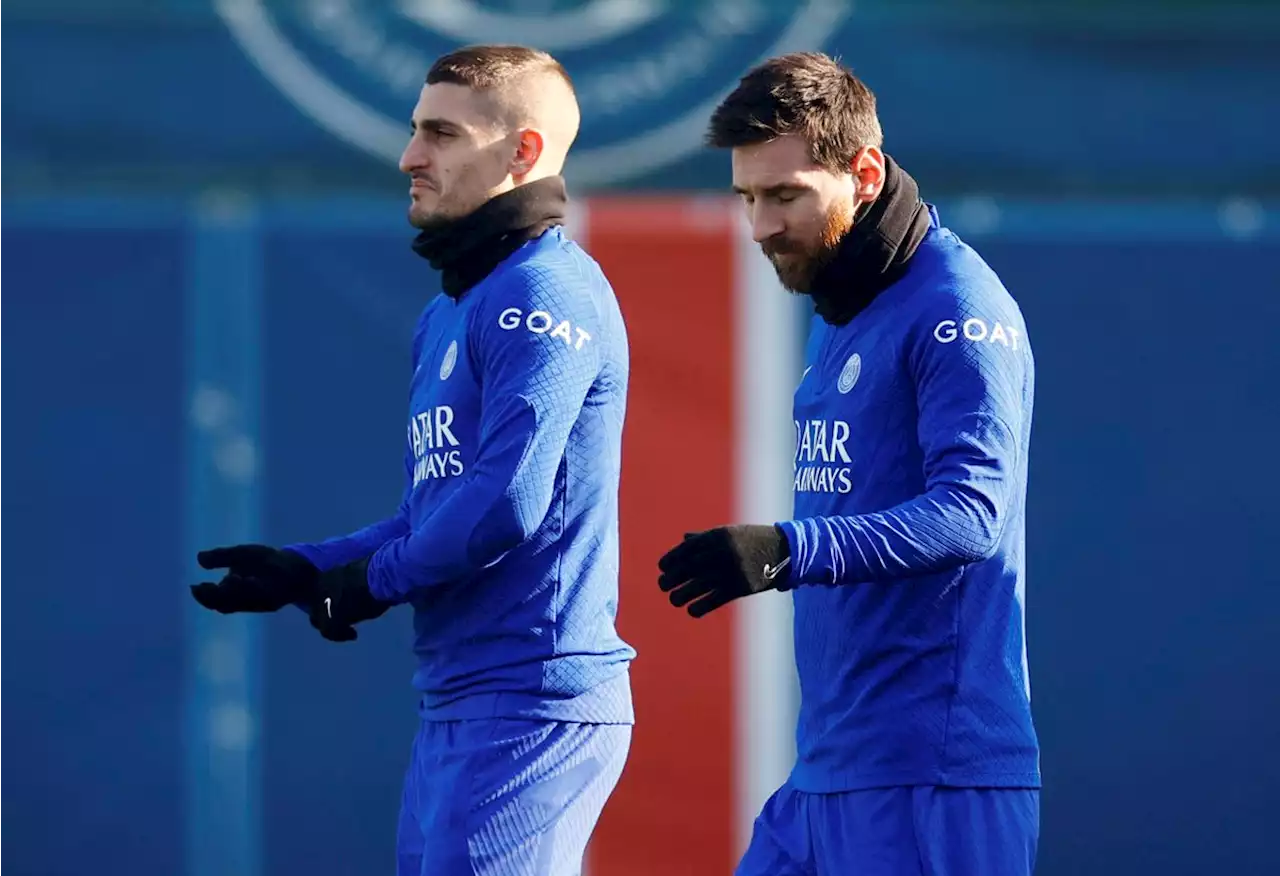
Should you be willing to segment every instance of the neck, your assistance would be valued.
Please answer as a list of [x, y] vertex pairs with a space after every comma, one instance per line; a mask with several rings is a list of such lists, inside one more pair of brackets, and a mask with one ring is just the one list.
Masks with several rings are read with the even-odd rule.
[[815, 275], [810, 292], [818, 314], [831, 324], [844, 325], [867, 307], [878, 294], [901, 278], [930, 225], [928, 210], [921, 199], [916, 182], [886, 155], [886, 178], [880, 196], [862, 210], [854, 225], [841, 241], [831, 260]]
[[442, 290], [456, 300], [486, 277], [508, 257], [526, 243], [539, 237], [550, 228], [564, 223], [567, 211], [567, 196], [563, 177], [551, 176], [523, 184], [493, 197], [471, 213], [442, 225], [419, 232], [413, 243], [413, 249], [441, 273]]

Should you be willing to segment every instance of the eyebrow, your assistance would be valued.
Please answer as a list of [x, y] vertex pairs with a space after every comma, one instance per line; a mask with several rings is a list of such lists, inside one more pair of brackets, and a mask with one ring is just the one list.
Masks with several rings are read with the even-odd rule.
[[427, 119], [415, 120], [411, 119], [411, 127], [415, 130], [426, 130], [435, 133], [461, 133], [463, 129], [460, 124], [441, 118], [425, 118]]
[[[773, 196], [785, 193], [794, 192], [803, 192], [807, 190], [807, 187], [796, 183], [782, 183], [766, 187], [761, 190], [761, 194], [768, 196]], [[740, 195], [745, 195], [750, 194], [749, 190], [734, 184], [731, 190]]]

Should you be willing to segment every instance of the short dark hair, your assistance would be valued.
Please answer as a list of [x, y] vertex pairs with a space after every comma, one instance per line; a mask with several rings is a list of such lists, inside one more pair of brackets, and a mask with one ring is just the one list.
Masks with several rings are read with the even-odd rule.
[[734, 148], [759, 144], [783, 135], [796, 134], [807, 140], [813, 162], [834, 172], [847, 172], [857, 151], [866, 146], [882, 146], [883, 137], [873, 92], [847, 68], [829, 56], [815, 52], [798, 52], [771, 58], [748, 71], [731, 94], [713, 112], [706, 137], [707, 144], [715, 148]]
[[504, 85], [517, 77], [537, 73], [551, 73], [561, 78], [573, 93], [574, 89], [571, 79], [561, 63], [545, 51], [520, 45], [488, 44], [463, 47], [437, 58], [426, 76], [426, 84], [447, 83], [462, 85], [477, 91], [483, 91]]

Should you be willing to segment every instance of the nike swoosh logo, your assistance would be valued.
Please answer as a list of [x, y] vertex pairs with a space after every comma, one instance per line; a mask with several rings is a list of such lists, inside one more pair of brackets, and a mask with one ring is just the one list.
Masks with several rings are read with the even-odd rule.
[[331, 605], [331, 598], [327, 597], [323, 600], [326, 608], [326, 613], [329, 618], [332, 618]]
[[764, 576], [766, 580], [773, 580], [790, 564], [790, 558], [788, 557], [776, 565], [765, 564], [763, 571]]

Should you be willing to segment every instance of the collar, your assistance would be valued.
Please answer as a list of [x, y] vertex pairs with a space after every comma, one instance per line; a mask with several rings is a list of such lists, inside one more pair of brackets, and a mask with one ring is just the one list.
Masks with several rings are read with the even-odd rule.
[[486, 277], [503, 261], [527, 242], [538, 238], [551, 227], [564, 224], [567, 213], [567, 195], [562, 176], [551, 176], [533, 181], [493, 197], [471, 213], [438, 227], [421, 231], [412, 243], [413, 250], [440, 272], [443, 292], [456, 300]]
[[905, 274], [908, 264], [930, 227], [930, 211], [922, 200], [915, 180], [886, 155], [885, 183], [879, 198], [869, 205], [841, 242], [832, 258], [815, 276], [810, 292], [818, 314], [831, 325], [847, 324], [871, 303], [873, 299]]

